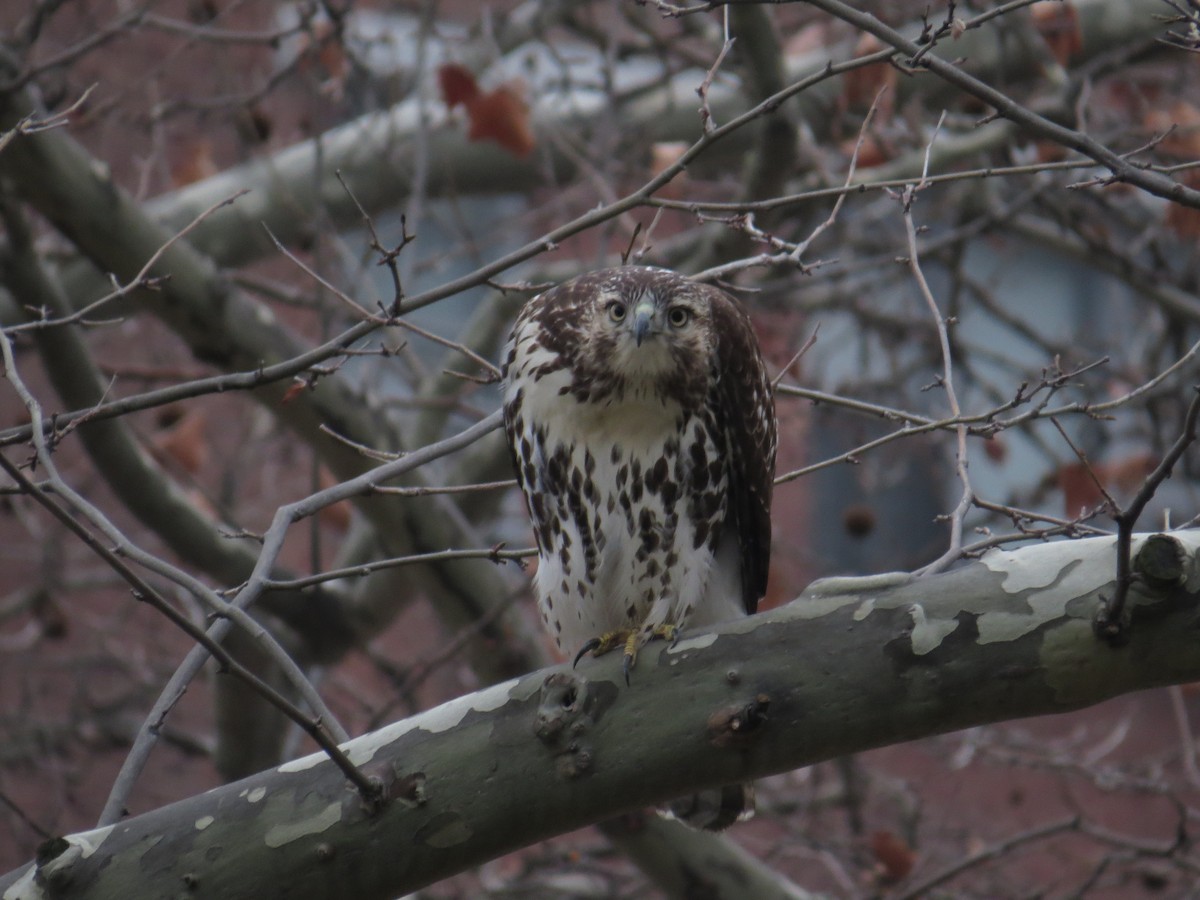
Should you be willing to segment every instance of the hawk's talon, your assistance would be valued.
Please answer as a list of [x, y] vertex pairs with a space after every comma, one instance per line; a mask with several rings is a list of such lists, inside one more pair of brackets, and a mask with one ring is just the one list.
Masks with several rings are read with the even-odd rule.
[[595, 658], [601, 656], [622, 645], [628, 647], [629, 643], [636, 637], [636, 632], [627, 629], [610, 631], [590, 639], [581, 647], [574, 660], [573, 667], [590, 651]]
[[596, 650], [602, 646], [602, 640], [599, 638], [591, 638], [583, 645], [576, 655], [572, 664], [572, 668], [576, 667], [581, 659], [588, 653]]
[[600, 636], [589, 639], [581, 648], [575, 656], [573, 667], [589, 652], [596, 657], [603, 655], [621, 646], [623, 650], [622, 670], [626, 684], [630, 685], [630, 673], [635, 668], [638, 654], [642, 646], [655, 639], [667, 641], [669, 647], [673, 647], [679, 639], [681, 630], [676, 624], [661, 624], [641, 630], [627, 629], [607, 632]]

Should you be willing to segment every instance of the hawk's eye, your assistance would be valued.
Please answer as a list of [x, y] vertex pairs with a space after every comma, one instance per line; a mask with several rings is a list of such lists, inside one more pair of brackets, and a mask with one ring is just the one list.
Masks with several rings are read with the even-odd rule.
[[614, 301], [607, 306], [608, 315], [611, 321], [615, 323], [620, 323], [625, 319], [627, 312], [626, 306], [622, 302]]
[[676, 306], [670, 309], [668, 313], [668, 320], [671, 326], [678, 328], [685, 326], [691, 320], [691, 313], [686, 307]]

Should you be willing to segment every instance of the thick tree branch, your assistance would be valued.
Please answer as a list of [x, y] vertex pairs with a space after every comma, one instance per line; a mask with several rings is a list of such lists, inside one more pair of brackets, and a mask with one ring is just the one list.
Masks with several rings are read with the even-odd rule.
[[846, 753], [993, 721], [1078, 709], [1122, 693], [1200, 678], [1200, 647], [1193, 637], [1200, 621], [1200, 530], [1137, 540], [1136, 548], [1168, 541], [1176, 545], [1175, 565], [1129, 593], [1134, 626], [1128, 644], [1117, 649], [1095, 638], [1091, 622], [1100, 595], [1113, 589], [1112, 538], [1038, 544], [1009, 552], [994, 551], [954, 572], [915, 581], [900, 575], [818, 582], [794, 603], [705, 634], [686, 635], [675, 647], [645, 650], [631, 687], [624, 688], [615, 657], [537, 672], [465, 697], [348, 743], [349, 759], [382, 781], [387, 800], [381, 812], [366, 808], [325, 756], [318, 754], [107, 828], [46, 843], [35, 865], [0, 879], [10, 898], [102, 898], [168, 894], [187, 884], [211, 897], [396, 896], [536, 840], [703, 787], [776, 773]]

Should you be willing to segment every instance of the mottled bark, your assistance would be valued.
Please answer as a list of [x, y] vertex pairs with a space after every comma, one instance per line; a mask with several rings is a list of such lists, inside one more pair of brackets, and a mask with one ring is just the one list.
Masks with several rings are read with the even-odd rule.
[[710, 633], [686, 636], [673, 647], [650, 645], [641, 656], [630, 687], [624, 687], [616, 657], [539, 671], [470, 695], [348, 743], [349, 756], [384, 783], [387, 799], [380, 810], [368, 809], [324, 756], [314, 755], [116, 825], [48, 843], [38, 865], [0, 880], [4, 898], [169, 896], [216, 897], [394, 897], [523, 845], [702, 787], [768, 775], [847, 753], [988, 722], [1073, 710], [1121, 693], [1200, 678], [1198, 530], [1137, 540], [1129, 642], [1117, 648], [1094, 637], [1093, 619], [1101, 597], [1113, 592], [1114, 541], [1107, 538], [1039, 544], [1012, 551], [994, 551], [957, 571], [916, 581], [904, 575], [818, 582], [793, 603]]

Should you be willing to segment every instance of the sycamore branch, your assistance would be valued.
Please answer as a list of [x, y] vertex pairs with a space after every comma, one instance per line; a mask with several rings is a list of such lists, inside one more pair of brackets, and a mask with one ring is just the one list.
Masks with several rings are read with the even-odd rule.
[[664, 647], [644, 649], [630, 688], [624, 687], [615, 657], [544, 670], [463, 697], [345, 744], [346, 756], [381, 783], [386, 798], [379, 812], [366, 806], [324, 754], [316, 754], [107, 828], [46, 842], [36, 864], [0, 879], [6, 898], [163, 896], [190, 884], [210, 896], [317, 897], [349, 893], [364, 898], [397, 896], [537, 840], [706, 786], [765, 776], [847, 753], [988, 722], [1072, 710], [1130, 691], [1200, 679], [1200, 648], [1193, 638], [1200, 593], [1200, 530], [1136, 539], [1129, 643], [1117, 649], [1096, 638], [1091, 625], [1101, 595], [1113, 591], [1112, 537], [1038, 544], [1009, 552], [994, 551], [954, 572], [918, 580], [903, 575], [821, 581], [791, 604]]

